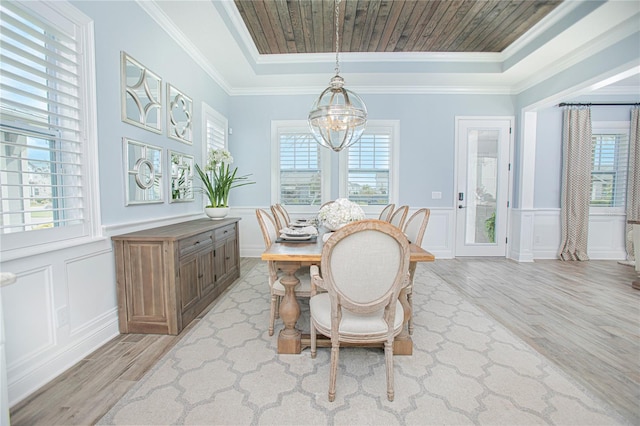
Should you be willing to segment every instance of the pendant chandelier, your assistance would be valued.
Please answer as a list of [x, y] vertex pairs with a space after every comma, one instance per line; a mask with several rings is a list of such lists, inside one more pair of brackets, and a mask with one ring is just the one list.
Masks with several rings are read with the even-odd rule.
[[344, 88], [344, 80], [339, 74], [339, 7], [340, 0], [335, 0], [336, 59], [335, 76], [331, 79], [329, 87], [323, 91], [313, 105], [308, 117], [309, 126], [314, 137], [319, 144], [336, 152], [352, 145], [359, 140], [366, 126], [367, 112], [365, 105], [361, 98], [353, 92]]

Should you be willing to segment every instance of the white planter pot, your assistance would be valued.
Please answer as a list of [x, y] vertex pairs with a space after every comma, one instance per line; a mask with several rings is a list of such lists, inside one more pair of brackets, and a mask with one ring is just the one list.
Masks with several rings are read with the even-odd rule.
[[205, 207], [205, 214], [210, 218], [214, 220], [219, 220], [224, 218], [229, 214], [230, 208], [228, 207], [219, 207], [211, 208], [207, 207], [206, 209]]

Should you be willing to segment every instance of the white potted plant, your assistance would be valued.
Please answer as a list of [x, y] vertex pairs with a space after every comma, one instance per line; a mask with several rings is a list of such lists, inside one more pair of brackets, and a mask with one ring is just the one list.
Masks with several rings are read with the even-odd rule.
[[203, 184], [202, 190], [206, 195], [208, 199], [208, 204], [205, 208], [205, 212], [211, 219], [221, 219], [227, 216], [229, 212], [228, 198], [231, 189], [256, 183], [248, 180], [249, 175], [237, 176], [238, 168], [231, 169], [230, 164], [233, 163], [233, 158], [228, 150], [222, 149], [215, 149], [209, 152], [209, 156], [203, 171], [196, 163], [195, 168]]

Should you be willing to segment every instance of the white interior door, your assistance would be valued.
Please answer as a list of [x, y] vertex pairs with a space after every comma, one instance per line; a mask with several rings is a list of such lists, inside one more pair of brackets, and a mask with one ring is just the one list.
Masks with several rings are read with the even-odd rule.
[[508, 214], [508, 205], [510, 178], [511, 119], [472, 118], [456, 118], [457, 134], [457, 179], [456, 222], [456, 239], [455, 256], [505, 256], [507, 244]]

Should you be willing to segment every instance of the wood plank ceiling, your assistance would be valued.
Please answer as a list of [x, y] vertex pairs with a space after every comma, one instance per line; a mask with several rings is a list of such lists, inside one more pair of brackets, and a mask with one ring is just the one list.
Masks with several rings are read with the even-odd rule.
[[[559, 5], [563, 0], [342, 0], [339, 5], [340, 27], [340, 52], [501, 52]], [[281, 54], [335, 52], [335, 0], [234, 0], [260, 54]]]

